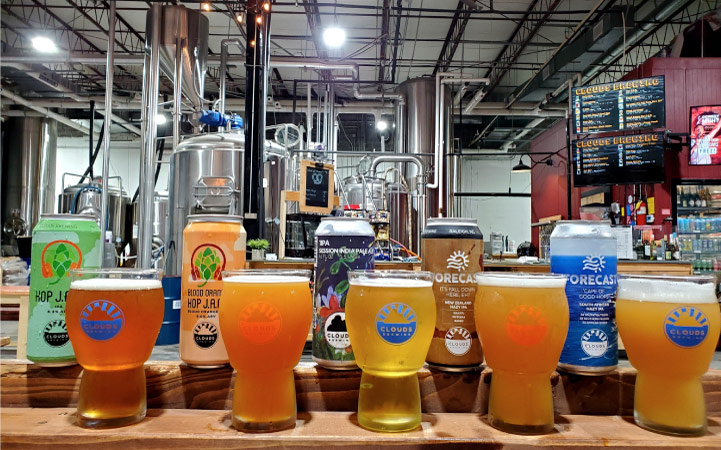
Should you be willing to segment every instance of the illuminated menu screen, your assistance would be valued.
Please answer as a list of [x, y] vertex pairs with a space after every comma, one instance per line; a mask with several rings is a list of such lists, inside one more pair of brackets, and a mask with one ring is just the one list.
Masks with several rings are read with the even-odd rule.
[[576, 134], [585, 134], [665, 127], [665, 84], [663, 76], [647, 78], [573, 88], [573, 126]]
[[578, 140], [573, 141], [573, 158], [574, 186], [584, 186], [663, 182], [665, 178], [664, 165], [664, 133], [647, 134], [609, 137]]

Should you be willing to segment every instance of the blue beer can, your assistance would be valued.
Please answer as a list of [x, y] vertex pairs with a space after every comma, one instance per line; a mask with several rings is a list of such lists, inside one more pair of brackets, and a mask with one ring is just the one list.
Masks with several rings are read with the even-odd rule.
[[565, 274], [569, 276], [566, 286], [566, 294], [569, 305], [569, 329], [558, 367], [564, 371], [584, 375], [600, 375], [613, 371], [618, 365], [618, 336], [615, 318], [615, 302], [617, 286], [617, 253], [616, 240], [608, 223], [595, 221], [558, 221], [550, 238], [551, 263], [550, 268], [552, 273]]

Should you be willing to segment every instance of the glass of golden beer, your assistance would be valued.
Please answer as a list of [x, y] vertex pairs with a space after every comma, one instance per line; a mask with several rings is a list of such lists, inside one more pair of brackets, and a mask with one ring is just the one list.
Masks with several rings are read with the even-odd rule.
[[569, 326], [569, 310], [565, 293], [566, 275], [514, 273], [480, 273], [475, 276], [478, 286], [474, 313], [477, 328], [487, 363], [493, 369], [490, 388], [488, 411], [488, 421], [493, 427], [506, 432], [520, 434], [541, 434], [551, 432], [554, 427], [553, 401], [550, 378], [558, 363]]
[[269, 432], [295, 427], [297, 410], [293, 368], [298, 364], [309, 333], [312, 316], [312, 298], [309, 285], [310, 270], [246, 270], [241, 271], [226, 271], [222, 273], [224, 285], [219, 310], [219, 323], [231, 364], [236, 371], [235, 387], [233, 397], [232, 426], [238, 430], [248, 432]]
[[652, 276], [648, 275], [619, 275], [616, 308], [617, 325], [630, 362], [637, 370], [634, 401], [634, 420], [640, 427], [657, 432], [676, 435], [703, 435], [706, 431], [706, 412], [701, 377], [708, 369], [718, 340], [721, 327], [721, 313], [715, 293], [715, 277]]
[[150, 355], [162, 324], [164, 309], [164, 298], [161, 282], [161, 272], [157, 270], [123, 269], [83, 269], [71, 271], [71, 284], [67, 295], [65, 312], [67, 329], [78, 363], [84, 368], [81, 379], [77, 411], [77, 423], [81, 426], [91, 428], [114, 427], [128, 425], [142, 420], [146, 414], [146, 384], [144, 364]]
[[363, 371], [360, 384], [357, 420], [362, 427], [375, 431], [396, 432], [412, 430], [421, 424], [420, 394], [417, 372], [423, 365], [430, 345], [436, 321], [435, 297], [432, 289], [433, 277], [431, 272], [369, 270], [348, 272], [350, 285], [346, 301], [346, 325], [355, 354], [357, 364]]

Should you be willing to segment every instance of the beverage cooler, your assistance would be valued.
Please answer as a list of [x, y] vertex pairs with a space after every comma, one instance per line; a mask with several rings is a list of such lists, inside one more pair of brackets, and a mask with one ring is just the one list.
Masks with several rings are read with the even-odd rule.
[[701, 274], [707, 274], [721, 271], [721, 182], [715, 180], [707, 182], [694, 180], [685, 180], [674, 185], [672, 194], [676, 197], [674, 209], [680, 254], [683, 261], [692, 261], [694, 273]]

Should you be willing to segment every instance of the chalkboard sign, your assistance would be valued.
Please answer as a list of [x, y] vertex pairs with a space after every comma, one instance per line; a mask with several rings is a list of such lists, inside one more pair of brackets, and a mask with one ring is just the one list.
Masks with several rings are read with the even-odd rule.
[[578, 187], [583, 186], [663, 182], [665, 178], [664, 163], [664, 134], [660, 133], [608, 137], [579, 140], [573, 141], [573, 157], [574, 185]]
[[575, 134], [585, 134], [665, 127], [665, 80], [663, 75], [655, 77], [615, 82], [605, 84], [577, 87], [573, 89], [573, 121]]
[[301, 164], [300, 208], [300, 212], [327, 213], [332, 211], [334, 196], [334, 166], [317, 162], [304, 160]]

